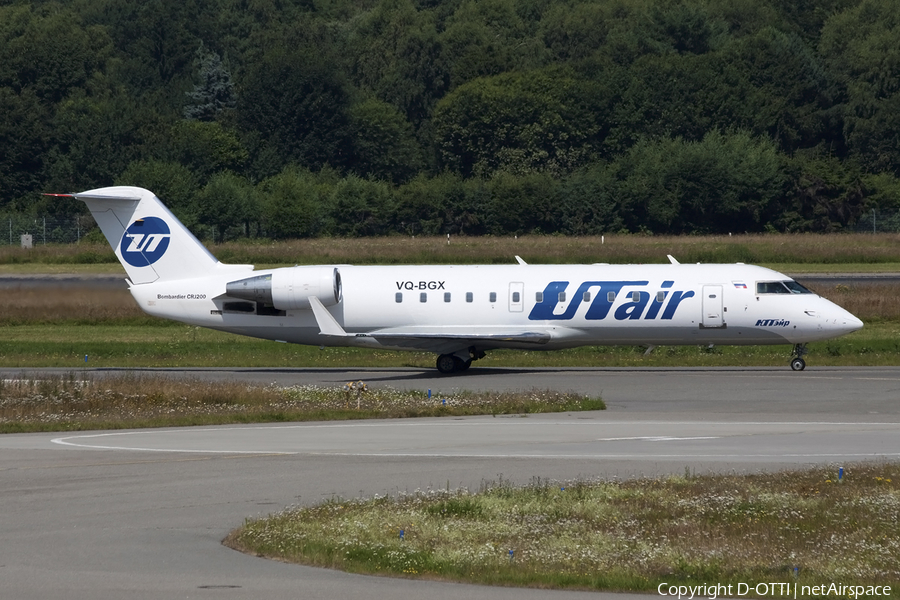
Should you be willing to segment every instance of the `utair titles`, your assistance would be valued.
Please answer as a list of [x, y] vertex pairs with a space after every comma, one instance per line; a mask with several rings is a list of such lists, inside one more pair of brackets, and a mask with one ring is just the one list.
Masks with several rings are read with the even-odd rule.
[[[582, 302], [591, 302], [583, 318], [587, 320], [602, 320], [608, 316], [621, 292], [626, 289], [625, 298], [630, 300], [619, 305], [612, 315], [617, 320], [650, 320], [654, 319], [671, 320], [681, 302], [695, 296], [695, 291], [673, 290], [674, 281], [663, 281], [652, 302], [650, 292], [634, 288], [648, 287], [649, 281], [588, 281], [582, 282], [563, 312], [556, 313], [557, 305], [563, 303], [570, 281], [555, 281], [548, 283], [528, 317], [531, 321], [548, 320], [572, 320]], [[398, 290], [445, 290], [446, 281], [395, 281]], [[589, 301], [591, 291], [596, 288], [600, 289]]]

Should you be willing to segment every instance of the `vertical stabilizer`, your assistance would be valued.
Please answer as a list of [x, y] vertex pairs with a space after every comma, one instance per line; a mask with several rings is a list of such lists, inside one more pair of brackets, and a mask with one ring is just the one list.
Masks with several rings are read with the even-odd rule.
[[141, 188], [120, 186], [92, 190], [71, 195], [86, 204], [125, 269], [132, 284], [150, 283], [159, 280], [175, 280], [206, 276], [213, 273], [219, 264], [217, 260], [176, 217], [172, 214], [152, 192]]

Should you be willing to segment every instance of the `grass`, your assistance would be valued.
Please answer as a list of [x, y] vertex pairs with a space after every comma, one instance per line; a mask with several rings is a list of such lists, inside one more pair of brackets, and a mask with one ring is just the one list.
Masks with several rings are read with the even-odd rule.
[[[528, 236], [517, 237], [452, 237], [448, 245], [446, 237], [325, 238], [281, 241], [251, 240], [207, 245], [212, 253], [224, 262], [277, 266], [307, 264], [513, 264], [513, 255], [521, 255], [527, 262], [556, 264], [605, 262], [612, 263], [666, 263], [670, 253], [683, 263], [744, 263], [787, 266], [789, 271], [807, 272], [812, 269], [841, 267], [841, 271], [897, 269], [900, 264], [900, 248], [895, 234], [841, 234], [749, 234], [730, 236], [666, 236], [610, 235], [602, 237]], [[61, 264], [73, 269], [80, 265], [93, 265], [97, 272], [122, 272], [107, 244], [83, 242], [71, 245], [41, 245], [29, 250], [11, 246], [0, 246], [0, 265], [12, 272], [25, 266], [33, 272], [38, 268], [58, 269]]]
[[[344, 348], [324, 348], [282, 344], [178, 324], [161, 323], [150, 325], [39, 324], [3, 327], [0, 342], [0, 367], [15, 368], [60, 367], [74, 369], [109, 367], [258, 367], [291, 368], [405, 367], [434, 369], [434, 353]], [[770, 346], [662, 346], [646, 356], [644, 346], [592, 346], [551, 352], [503, 350], [492, 351], [483, 359], [473, 364], [473, 369], [489, 367], [645, 367], [786, 366], [791, 349], [789, 345]], [[880, 366], [900, 364], [900, 321], [870, 322], [863, 330], [834, 340], [810, 344], [808, 362], [811, 366]]]
[[521, 414], [566, 411], [601, 410], [605, 408], [602, 400], [569, 393], [533, 390], [525, 392], [456, 392], [429, 397], [424, 391], [403, 391], [391, 389], [368, 389], [364, 384], [329, 388], [311, 386], [287, 387], [250, 385], [232, 382], [173, 379], [154, 374], [131, 373], [111, 374], [101, 377], [72, 372], [64, 376], [22, 376], [0, 382], [0, 433], [135, 428], [241, 423], [453, 416], [480, 414]]
[[[259, 367], [290, 368], [405, 367], [433, 369], [434, 353], [344, 348], [326, 348], [281, 344], [174, 323], [157, 322], [152, 324], [35, 324], [3, 327], [0, 342], [0, 366], [17, 368], [60, 367], [74, 369], [106, 367]], [[789, 345], [771, 346], [661, 346], [646, 356], [644, 346], [591, 346], [550, 352], [503, 350], [492, 351], [473, 365], [474, 369], [489, 367], [648, 367], [786, 366], [791, 349]], [[869, 321], [864, 329], [834, 340], [810, 344], [808, 362], [811, 366], [883, 366], [900, 364], [900, 320]]]
[[691, 476], [633, 480], [555, 483], [540, 480], [521, 488], [502, 483], [483, 486], [480, 492], [437, 490], [362, 500], [335, 499], [313, 507], [291, 508], [258, 520], [249, 520], [225, 539], [231, 548], [270, 558], [361, 573], [460, 581], [483, 584], [621, 591], [656, 592], [658, 585], [702, 585], [779, 582], [798, 583], [798, 598], [815, 596], [810, 587], [831, 582], [846, 585], [890, 585], [896, 598], [900, 578], [900, 466], [896, 463], [854, 465], [845, 469], [843, 482], [838, 483], [835, 468], [825, 467], [771, 474]]

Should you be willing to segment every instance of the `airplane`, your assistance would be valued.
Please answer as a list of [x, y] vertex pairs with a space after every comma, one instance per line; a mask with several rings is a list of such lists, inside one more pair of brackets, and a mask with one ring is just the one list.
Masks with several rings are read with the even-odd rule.
[[669, 264], [629, 265], [533, 265], [516, 256], [517, 265], [385, 266], [322, 265], [255, 270], [253, 265], [221, 264], [151, 191], [136, 187], [119, 186], [58, 195], [84, 201], [126, 271], [130, 293], [147, 314], [202, 327], [275, 341], [320, 346], [348, 346], [378, 349], [423, 350], [437, 354], [436, 367], [441, 374], [460, 373], [493, 349], [553, 350], [589, 345], [642, 345], [651, 349], [660, 345], [754, 345], [793, 344], [790, 365], [794, 371], [804, 370], [808, 343], [834, 338], [860, 329], [864, 324], [848, 311], [814, 293], [787, 276], [767, 268], [742, 264], [681, 264], [669, 255]]

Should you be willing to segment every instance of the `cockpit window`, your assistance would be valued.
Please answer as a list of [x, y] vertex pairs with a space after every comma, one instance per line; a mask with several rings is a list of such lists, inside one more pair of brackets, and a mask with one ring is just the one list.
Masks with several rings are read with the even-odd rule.
[[797, 282], [792, 280], [786, 280], [784, 281], [757, 282], [757, 294], [811, 294], [812, 292]]
[[791, 290], [791, 293], [798, 294], [812, 294], [813, 292], [806, 288], [798, 282], [791, 280], [782, 282]]

